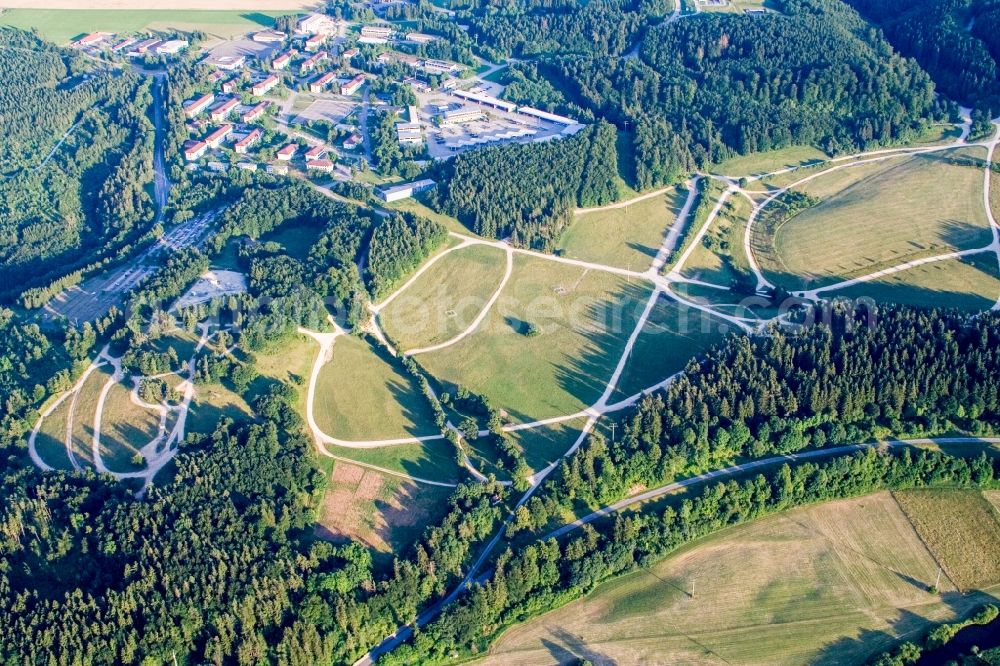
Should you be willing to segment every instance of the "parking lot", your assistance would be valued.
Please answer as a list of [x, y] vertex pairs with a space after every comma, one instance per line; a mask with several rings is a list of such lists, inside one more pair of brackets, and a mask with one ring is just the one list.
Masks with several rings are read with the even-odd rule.
[[359, 106], [357, 102], [345, 99], [318, 98], [307, 107], [299, 112], [293, 122], [302, 123], [312, 120], [324, 120], [336, 124], [341, 122]]

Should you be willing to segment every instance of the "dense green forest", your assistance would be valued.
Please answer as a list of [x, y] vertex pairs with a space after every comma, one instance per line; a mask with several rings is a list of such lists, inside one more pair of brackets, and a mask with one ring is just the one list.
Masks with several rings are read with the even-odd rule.
[[868, 494], [879, 490], [921, 487], [956, 487], [997, 488], [997, 462], [984, 454], [974, 459], [957, 458], [935, 452], [878, 454], [872, 449], [821, 464], [784, 465], [775, 472], [740, 481], [714, 483], [692, 498], [685, 498], [675, 506], [660, 507], [581, 529], [581, 533], [561, 540], [541, 540], [502, 553], [489, 572], [489, 579], [443, 611], [439, 618], [423, 628], [412, 643], [388, 653], [379, 664], [453, 663], [457, 654], [480, 654], [503, 629], [585, 594], [605, 580], [647, 566], [692, 540], [737, 524], [810, 503]]
[[441, 184], [431, 194], [432, 203], [444, 211], [455, 216], [477, 233], [496, 238], [510, 237], [515, 244], [547, 248], [570, 221], [573, 207], [599, 205], [616, 200], [619, 194], [615, 129], [607, 123], [597, 123], [568, 138], [545, 143], [511, 144], [464, 153], [438, 166], [436, 176]]
[[913, 57], [927, 70], [943, 93], [958, 102], [995, 112], [1000, 106], [1000, 71], [997, 66], [1000, 55], [1000, 3], [995, 0], [918, 0], [902, 4], [893, 0], [845, 0], [882, 29], [888, 39], [902, 54]]
[[148, 231], [156, 210], [146, 187], [152, 180], [153, 131], [148, 114], [152, 100], [149, 81], [126, 69], [97, 69], [78, 54], [46, 44], [30, 33], [0, 28], [0, 73], [5, 83], [0, 89], [0, 129], [5, 137], [0, 150], [0, 296], [10, 297], [35, 284], [44, 284], [101, 259], [113, 257], [117, 251]]
[[756, 17], [715, 13], [653, 27], [643, 37], [637, 58], [559, 58], [551, 65], [561, 86], [574, 91], [578, 101], [633, 135], [637, 184], [644, 188], [671, 181], [732, 156], [809, 143], [831, 153], [860, 150], [913, 138], [924, 126], [925, 120], [940, 113], [930, 78], [916, 63], [893, 54], [890, 46], [853, 11], [839, 0], [778, 0], [777, 11]]

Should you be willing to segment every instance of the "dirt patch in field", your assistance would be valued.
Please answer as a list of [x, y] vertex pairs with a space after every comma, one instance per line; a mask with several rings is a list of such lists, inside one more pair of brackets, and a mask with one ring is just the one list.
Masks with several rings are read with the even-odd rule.
[[372, 549], [377, 559], [385, 563], [417, 538], [427, 524], [437, 519], [444, 511], [450, 489], [424, 485], [338, 460], [334, 467], [315, 530], [318, 537], [338, 542], [349, 540], [359, 541]]

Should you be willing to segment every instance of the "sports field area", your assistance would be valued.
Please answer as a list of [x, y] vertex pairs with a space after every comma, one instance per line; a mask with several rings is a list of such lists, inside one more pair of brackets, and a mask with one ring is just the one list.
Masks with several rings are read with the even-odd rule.
[[217, 37], [227, 38], [272, 25], [275, 17], [289, 12], [278, 10], [255, 10], [223, 9], [227, 2], [211, 4], [221, 9], [149, 9], [150, 3], [130, 9], [78, 9], [79, 3], [73, 8], [24, 8], [4, 9], [0, 15], [0, 24], [28, 30], [35, 29], [44, 37], [58, 44], [65, 44], [88, 33], [99, 31], [118, 33], [136, 32], [146, 30], [160, 30], [201, 31]]
[[[984, 593], [961, 594], [943, 577], [936, 595], [929, 591], [937, 576], [939, 551], [929, 549], [890, 493], [880, 493], [866, 497], [805, 507], [720, 532], [691, 544], [652, 567], [602, 585], [588, 597], [511, 629], [500, 638], [480, 664], [622, 663], [755, 664], [828, 664], [859, 663], [892, 646], [899, 636], [918, 634], [934, 624], [959, 618], [987, 601]], [[931, 511], [963, 526], [957, 538], [969, 533], [983, 516], [981, 494]], [[977, 540], [974, 544], [987, 548], [983, 555], [1000, 561], [1000, 543]], [[995, 595], [997, 579], [987, 591]]]
[[790, 289], [816, 288], [927, 256], [986, 246], [993, 240], [983, 206], [983, 179], [982, 166], [985, 151], [979, 147], [912, 155], [830, 172], [794, 189], [817, 199], [819, 203], [771, 224], [756, 224], [752, 240], [753, 251], [764, 273], [771, 282]]

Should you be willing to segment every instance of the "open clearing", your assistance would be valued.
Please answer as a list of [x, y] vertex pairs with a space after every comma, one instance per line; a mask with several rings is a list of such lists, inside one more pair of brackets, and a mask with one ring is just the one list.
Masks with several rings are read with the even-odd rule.
[[574, 221], [560, 238], [556, 251], [567, 257], [635, 270], [642, 270], [649, 266], [663, 242], [666, 231], [675, 222], [678, 209], [683, 205], [686, 194], [680, 194], [674, 189], [662, 195], [653, 197], [619, 208], [577, 214]]
[[[513, 276], [485, 320], [473, 334], [449, 347], [419, 356], [421, 364], [437, 379], [449, 385], [461, 385], [477, 393], [486, 395], [494, 405], [507, 411], [512, 420], [521, 422], [573, 413], [597, 401], [604, 389], [650, 294], [649, 284], [632, 282], [614, 275], [520, 255], [515, 258]], [[525, 334], [530, 323], [541, 331], [533, 337]]]
[[424, 442], [367, 449], [347, 448], [329, 444], [323, 445], [333, 455], [402, 474], [445, 483], [456, 483], [465, 477], [458, 467], [455, 449], [448, 441], [442, 439]]
[[336, 542], [352, 540], [360, 542], [371, 549], [376, 560], [381, 564], [388, 564], [422, 533], [425, 526], [436, 522], [446, 510], [448, 497], [452, 494], [449, 488], [421, 485], [345, 462], [336, 461], [333, 466], [325, 497], [320, 509], [316, 535]]
[[[710, 169], [711, 173], [730, 176], [743, 175], [757, 175], [815, 163], [829, 159], [827, 155], [815, 147], [809, 146], [793, 146], [787, 148], [731, 158], [716, 165]], [[763, 3], [751, 3], [758, 6]]]
[[977, 589], [1000, 584], [1000, 525], [996, 509], [978, 490], [912, 490], [894, 494], [896, 499], [920, 536], [933, 552], [948, 576], [962, 590]]
[[404, 350], [435, 345], [451, 339], [466, 329], [480, 313], [501, 282], [505, 269], [505, 253], [499, 248], [483, 245], [474, 245], [451, 252], [435, 263], [380, 313], [380, 323], [388, 335]]
[[212, 433], [220, 419], [224, 417], [231, 418], [235, 421], [251, 418], [254, 412], [242, 397], [222, 384], [214, 383], [197, 386], [195, 397], [191, 402], [185, 425], [186, 432]]
[[695, 542], [652, 567], [602, 585], [588, 597], [507, 631], [495, 644], [484, 664], [568, 664], [584, 658], [594, 663], [801, 664], [861, 663], [892, 645], [896, 636], [924, 630], [934, 623], [951, 620], [987, 601], [983, 594], [960, 595], [943, 579], [939, 596], [926, 591], [936, 576], [937, 564], [889, 493], [880, 493], [862, 498], [814, 505], [732, 528]]
[[39, 454], [44, 461], [55, 469], [69, 471], [73, 469], [66, 450], [65, 440], [67, 432], [68, 417], [72, 396], [63, 400], [42, 422], [41, 427], [36, 438], [36, 447]]
[[106, 382], [111, 376], [111, 368], [106, 364], [91, 373], [82, 386], [77, 395], [65, 399], [71, 403], [70, 412], [72, 416], [71, 431], [71, 447], [73, 455], [81, 466], [93, 469], [94, 465], [93, 458], [92, 438], [94, 431], [94, 417], [100, 394]]
[[559, 458], [574, 444], [587, 420], [584, 416], [558, 423], [525, 430], [510, 432], [509, 436], [522, 448], [526, 462], [535, 472], [543, 469]]
[[[762, 223], [755, 226], [753, 246], [762, 270], [775, 284], [792, 289], [813, 288], [868, 273], [917, 258], [988, 245], [992, 239], [982, 202], [982, 167], [951, 164], [954, 159], [982, 159], [986, 154], [980, 147], [913, 156], [900, 160], [888, 160], [879, 168], [834, 191], [817, 184], [802, 190], [822, 199], [820, 203], [799, 213], [769, 229]], [[852, 169], [843, 169], [816, 179], [819, 183], [834, 175], [840, 180], [858, 174], [841, 174]]]
[[183, 31], [200, 30], [212, 35], [228, 38], [267, 26], [273, 25], [273, 18], [284, 13], [273, 6], [267, 10], [243, 11], [226, 9], [227, 2], [212, 2], [213, 10], [205, 10], [204, 2], [197, 8], [152, 9], [150, 3], [131, 2], [132, 8], [79, 9], [79, 2], [72, 8], [44, 8], [45, 0], [33, 3], [34, 9], [6, 9], [0, 15], [0, 25], [8, 25], [23, 29], [37, 29], [41, 35], [61, 45], [90, 32], [103, 31], [116, 33], [175, 29]]
[[350, 335], [339, 337], [333, 347], [331, 360], [323, 366], [318, 379], [314, 406], [316, 422], [327, 435], [346, 440], [361, 440], [399, 437], [403, 433], [416, 436], [438, 434], [430, 408], [410, 377], [381, 356], [366, 340]]
[[[145, 464], [135, 465], [132, 460], [142, 446], [151, 441], [157, 434], [160, 422], [158, 413], [135, 405], [130, 399], [131, 383], [117, 382], [109, 391], [102, 413], [101, 434], [101, 458], [110, 471], [124, 473], [142, 469]], [[176, 380], [176, 376], [167, 379]]]
[[[681, 269], [681, 276], [729, 287], [742, 274], [749, 275], [749, 263], [743, 249], [743, 234], [752, 209], [751, 202], [742, 196], [732, 195], [726, 199], [717, 217], [709, 228], [704, 238], [694, 249]], [[727, 295], [727, 301], [732, 302], [732, 295]]]
[[946, 307], [980, 311], [990, 309], [1000, 296], [1000, 279], [996, 254], [987, 253], [922, 265], [869, 282], [857, 284], [842, 290], [822, 293], [823, 297], [835, 295], [853, 299], [867, 296], [878, 302], [928, 307]]
[[705, 352], [712, 346], [720, 342], [733, 327], [726, 322], [703, 311], [688, 307], [667, 296], [661, 296], [636, 341], [616, 388], [609, 402], [614, 402], [635, 394], [682, 370], [690, 359]]

